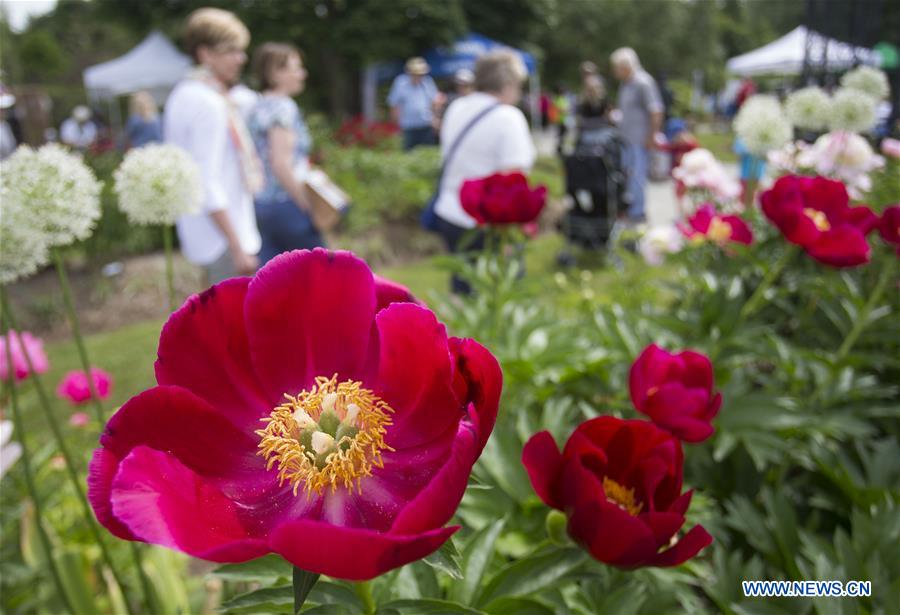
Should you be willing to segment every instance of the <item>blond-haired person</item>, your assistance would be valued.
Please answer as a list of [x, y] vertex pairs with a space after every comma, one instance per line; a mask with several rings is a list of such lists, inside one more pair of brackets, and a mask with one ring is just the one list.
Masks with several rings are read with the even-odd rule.
[[237, 275], [249, 275], [256, 271], [260, 239], [256, 224], [252, 195], [261, 187], [263, 179], [260, 163], [240, 113], [227, 98], [228, 89], [237, 82], [247, 58], [245, 51], [250, 39], [248, 30], [233, 13], [215, 8], [203, 8], [190, 13], [184, 31], [184, 46], [197, 65], [176, 87], [167, 101], [163, 123], [165, 140], [183, 148], [194, 158], [201, 170], [204, 191], [203, 210], [195, 215], [187, 215], [178, 220], [177, 229], [183, 253], [190, 262], [205, 267], [210, 285]]
[[149, 143], [154, 143], [162, 141], [162, 128], [156, 103], [152, 96], [146, 91], [140, 91], [133, 94], [130, 98], [129, 105], [130, 113], [125, 127], [125, 131], [128, 148], [140, 147]]

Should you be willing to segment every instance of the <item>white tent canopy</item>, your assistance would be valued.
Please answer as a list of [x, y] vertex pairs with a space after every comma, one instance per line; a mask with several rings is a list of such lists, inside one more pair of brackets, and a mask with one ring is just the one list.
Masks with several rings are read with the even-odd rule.
[[90, 99], [95, 100], [108, 99], [146, 89], [160, 102], [182, 77], [192, 64], [190, 58], [179, 51], [161, 32], [153, 31], [138, 45], [125, 54], [115, 59], [89, 67], [83, 73], [83, 80]]
[[748, 76], [764, 74], [793, 75], [799, 74], [803, 71], [805, 50], [808, 36], [811, 36], [809, 64], [816, 67], [827, 65], [828, 70], [845, 70], [858, 63], [877, 64], [876, 53], [870, 49], [850, 45], [809, 30], [804, 26], [799, 26], [780, 38], [759, 48], [727, 60], [727, 70], [735, 75]]

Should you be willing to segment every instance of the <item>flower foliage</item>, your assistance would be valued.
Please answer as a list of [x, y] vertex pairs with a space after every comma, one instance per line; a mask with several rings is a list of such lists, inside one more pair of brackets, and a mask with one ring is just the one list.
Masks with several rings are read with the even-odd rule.
[[711, 421], [717, 415], [723, 398], [713, 388], [713, 369], [709, 358], [699, 352], [689, 351], [673, 354], [653, 344], [645, 349], [632, 365], [630, 372], [629, 385], [632, 402], [638, 411], [648, 416], [658, 426], [686, 442], [702, 442], [711, 436], [714, 431]]
[[786, 144], [793, 136], [793, 127], [787, 117], [781, 105], [776, 98], [766, 95], [755, 95], [747, 100], [738, 112], [733, 124], [735, 132], [752, 154], [759, 156], [765, 156], [769, 151], [777, 149]]
[[202, 197], [202, 188], [199, 168], [193, 160], [182, 148], [169, 144], [150, 144], [129, 151], [114, 175], [115, 185], [119, 206], [133, 224], [152, 224], [171, 225], [181, 216], [199, 211]]
[[785, 101], [785, 110], [790, 121], [799, 128], [815, 131], [823, 130], [828, 126], [831, 113], [831, 100], [827, 93], [819, 87], [807, 87], [795, 91], [788, 95]]
[[857, 90], [863, 92], [878, 101], [888, 96], [890, 92], [890, 85], [886, 74], [881, 70], [873, 67], [862, 65], [844, 74], [841, 78], [841, 85], [845, 87]]
[[533, 189], [529, 187], [527, 179], [522, 173], [516, 172], [507, 174], [499, 173], [482, 178], [464, 181], [460, 191], [460, 199], [463, 209], [481, 225], [525, 224], [533, 222], [538, 218], [546, 202], [547, 190], [545, 186], [539, 186]]
[[869, 208], [864, 206], [850, 207], [847, 190], [841, 182], [821, 177], [784, 176], [778, 179], [772, 188], [761, 195], [761, 203], [764, 214], [784, 235], [787, 240], [802, 247], [808, 254], [821, 263], [836, 267], [852, 267], [869, 262], [871, 249], [865, 236], [876, 227], [878, 219]]
[[876, 100], [866, 92], [854, 88], [842, 87], [832, 97], [831, 119], [829, 125], [832, 130], [842, 130], [856, 132], [867, 132], [875, 126], [877, 120], [876, 111]]
[[[43, 342], [28, 331], [17, 332], [9, 331], [6, 335], [0, 336], [0, 380], [6, 381], [9, 377], [10, 367], [7, 362], [7, 344], [9, 344], [9, 353], [12, 358], [12, 369], [14, 380], [19, 381], [27, 379], [32, 373], [43, 374], [49, 369], [49, 362], [43, 347]], [[29, 359], [31, 366], [35, 369], [33, 373], [29, 367]]]
[[625, 569], [647, 566], [675, 566], [693, 557], [712, 542], [712, 538], [702, 526], [696, 526], [679, 539], [675, 536], [684, 524], [692, 492], [682, 493], [683, 457], [681, 444], [676, 438], [646, 421], [624, 420], [609, 416], [603, 416], [584, 422], [576, 428], [561, 454], [550, 432], [544, 431], [532, 437], [524, 447], [522, 459], [536, 493], [546, 504], [567, 514], [569, 535], [599, 561]]
[[496, 419], [502, 378], [498, 362], [474, 340], [450, 337], [429, 310], [410, 302], [388, 303], [404, 294], [395, 285], [383, 291], [366, 264], [349, 253], [319, 250], [286, 253], [270, 261], [252, 278], [233, 278], [189, 299], [167, 322], [161, 335], [155, 374], [160, 385], [131, 399], [111, 418], [90, 466], [89, 497], [100, 522], [120, 538], [158, 544], [212, 561], [243, 562], [273, 551], [303, 570], [351, 580], [369, 579], [425, 556], [439, 548], [459, 527], [445, 527], [463, 497], [472, 467], [486, 443]]
[[[100, 183], [78, 155], [57, 144], [52, 143], [36, 149], [21, 145], [4, 163], [3, 198], [3, 209], [11, 211], [12, 224], [26, 225], [30, 230], [21, 232], [19, 240], [34, 233], [43, 234], [47, 247], [63, 246], [88, 237], [100, 216]], [[35, 269], [40, 259], [31, 258], [29, 263], [21, 267], [22, 275]], [[40, 242], [27, 238], [23, 247], [31, 246], [40, 252]]]

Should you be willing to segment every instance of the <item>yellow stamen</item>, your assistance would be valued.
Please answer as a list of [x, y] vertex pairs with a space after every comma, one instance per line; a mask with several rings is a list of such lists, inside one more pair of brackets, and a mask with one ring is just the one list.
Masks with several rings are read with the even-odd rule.
[[[394, 450], [385, 443], [384, 438], [394, 410], [370, 390], [362, 388], [362, 383], [353, 381], [337, 382], [337, 374], [330, 378], [318, 377], [311, 389], [301, 392], [296, 396], [285, 394], [286, 402], [276, 407], [263, 421], [267, 427], [256, 432], [260, 437], [259, 454], [267, 459], [267, 470], [278, 464], [278, 482], [291, 484], [295, 496], [302, 487], [310, 498], [313, 493], [321, 495], [329, 486], [334, 493], [338, 487], [361, 490], [362, 477], [371, 475], [373, 467], [383, 467], [382, 452]], [[324, 412], [342, 417], [342, 425], [331, 433], [318, 424]]]
[[731, 239], [732, 233], [731, 225], [724, 221], [719, 216], [714, 216], [711, 220], [706, 234], [709, 239], [718, 244], [725, 244]]
[[816, 227], [821, 232], [825, 232], [830, 230], [831, 226], [825, 213], [821, 211], [811, 208], [804, 208], [803, 213], [811, 220], [812, 220]]
[[623, 510], [636, 517], [642, 509], [643, 504], [636, 501], [634, 488], [627, 488], [615, 481], [607, 477], [603, 477], [602, 484], [607, 501], [617, 505]]

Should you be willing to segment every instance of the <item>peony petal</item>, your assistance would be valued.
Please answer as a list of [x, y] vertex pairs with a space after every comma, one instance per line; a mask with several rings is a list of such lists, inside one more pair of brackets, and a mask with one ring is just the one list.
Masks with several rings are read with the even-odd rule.
[[245, 304], [245, 319], [253, 364], [272, 404], [280, 402], [285, 394], [293, 395], [311, 387], [316, 377], [338, 375], [339, 380], [351, 379], [362, 380], [371, 342], [370, 336], [376, 305], [372, 273], [364, 262], [347, 252], [334, 252], [318, 249], [295, 251], [278, 255], [262, 268], [250, 282]]
[[695, 526], [672, 547], [654, 556], [652, 560], [648, 563], [653, 566], [666, 567], [677, 566], [698, 554], [703, 549], [710, 545], [714, 539], [701, 525]]
[[657, 545], [662, 546], [667, 545], [671, 539], [680, 529], [685, 524], [685, 519], [684, 515], [677, 512], [667, 511], [660, 512], [654, 511], [641, 513], [638, 518], [649, 527], [653, 534]]
[[88, 467], [88, 474], [87, 478], [88, 490], [87, 496], [98, 521], [114, 535], [125, 540], [139, 540], [134, 534], [113, 515], [110, 500], [112, 483], [119, 466], [119, 459], [105, 448], [98, 448], [94, 452]]
[[259, 420], [271, 411], [272, 405], [263, 392], [253, 370], [244, 323], [244, 302], [250, 278], [233, 278], [211, 287], [201, 294], [190, 297], [181, 308], [172, 314], [162, 330], [155, 369], [158, 383], [162, 385], [175, 385], [183, 387], [205, 400], [239, 427], [248, 431], [259, 428]]
[[522, 454], [522, 462], [528, 474], [535, 491], [544, 503], [553, 508], [563, 510], [563, 505], [556, 491], [558, 481], [563, 464], [563, 458], [560, 453], [557, 445], [549, 431], [543, 431], [532, 436], [524, 446]]
[[141, 540], [185, 552], [196, 557], [222, 562], [243, 562], [268, 553], [266, 542], [250, 536], [239, 522], [235, 503], [228, 499], [214, 486], [182, 464], [172, 455], [140, 445], [131, 452], [120, 464], [111, 488], [111, 506], [113, 514]]
[[427, 307], [413, 295], [408, 288], [391, 280], [375, 275], [374, 282], [376, 297], [376, 313], [393, 303], [413, 303], [425, 307]]
[[813, 258], [822, 263], [839, 268], [852, 267], [867, 263], [870, 258], [871, 249], [864, 235], [855, 227], [848, 225], [841, 225], [821, 234], [818, 240], [807, 247], [807, 251]]
[[339, 527], [323, 522], [307, 520], [287, 521], [272, 532], [269, 543], [272, 549], [295, 566], [312, 573], [323, 574], [340, 579], [359, 581], [371, 579], [393, 569], [422, 558], [437, 550], [459, 527], [438, 528], [421, 534], [407, 535], [374, 532], [367, 529]]
[[503, 384], [503, 375], [498, 360], [483, 346], [472, 339], [450, 338], [449, 343], [450, 349], [455, 361], [457, 378], [455, 383], [459, 397], [463, 401], [468, 412], [468, 419], [475, 427], [478, 435], [479, 453], [484, 447], [495, 425]]
[[575, 541], [584, 546], [595, 559], [612, 565], [629, 568], [641, 565], [656, 553], [656, 543], [652, 532], [645, 523], [615, 505], [602, 502], [593, 502], [576, 507], [569, 518], [569, 534]]
[[449, 430], [453, 431], [464, 416], [464, 405], [456, 396], [452, 387], [453, 369], [445, 329], [430, 311], [412, 304], [391, 304], [376, 316], [380, 353], [375, 393], [394, 409], [393, 424], [389, 427], [385, 440], [390, 447], [400, 450], [434, 440]]
[[408, 534], [429, 530], [443, 525], [448, 522], [455, 512], [464, 495], [472, 468], [479, 454], [477, 436], [472, 425], [463, 422], [459, 428], [451, 454], [445, 463], [425, 488], [408, 504], [399, 513], [391, 527], [391, 533]]

